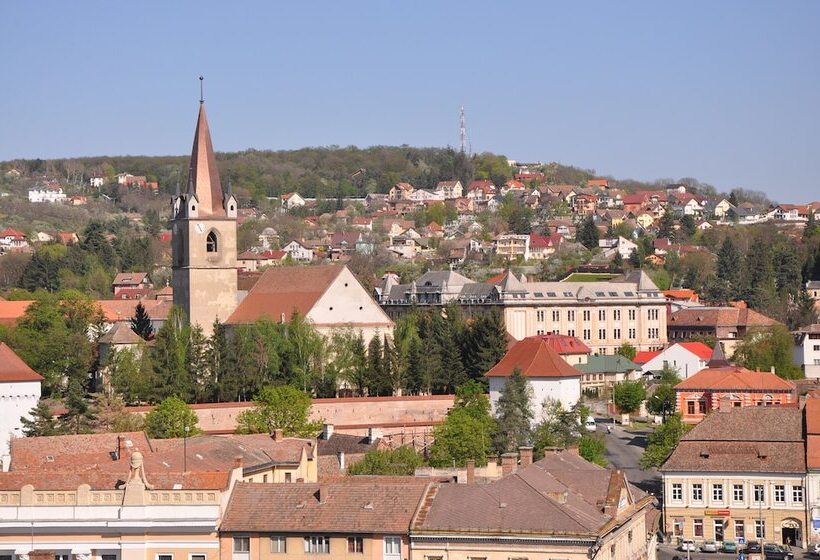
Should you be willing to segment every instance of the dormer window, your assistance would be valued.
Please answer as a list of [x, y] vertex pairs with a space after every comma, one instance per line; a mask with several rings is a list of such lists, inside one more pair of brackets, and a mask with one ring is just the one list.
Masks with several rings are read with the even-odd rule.
[[211, 231], [207, 236], [206, 241], [206, 253], [216, 253], [218, 249], [217, 237], [215, 232]]

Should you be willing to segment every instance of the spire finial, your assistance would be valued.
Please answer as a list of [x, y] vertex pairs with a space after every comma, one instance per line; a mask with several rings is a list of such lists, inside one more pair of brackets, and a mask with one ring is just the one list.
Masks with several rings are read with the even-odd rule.
[[200, 103], [204, 105], [204, 76], [200, 75], [199, 77], [200, 83]]

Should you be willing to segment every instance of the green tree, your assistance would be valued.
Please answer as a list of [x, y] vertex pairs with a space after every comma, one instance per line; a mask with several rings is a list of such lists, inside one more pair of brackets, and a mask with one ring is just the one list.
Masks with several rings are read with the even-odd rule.
[[605, 457], [606, 445], [603, 436], [596, 434], [585, 434], [580, 439], [578, 443], [578, 452], [581, 457], [588, 461], [601, 466], [606, 467], [608, 463]]
[[131, 328], [136, 334], [146, 341], [151, 339], [153, 336], [153, 328], [150, 315], [147, 312], [142, 302], [139, 302], [136, 307], [134, 316], [130, 319]]
[[483, 384], [471, 379], [457, 389], [454, 407], [448, 413], [445, 422], [435, 428], [433, 434], [434, 442], [430, 451], [430, 461], [433, 466], [443, 467], [453, 465], [463, 466], [469, 458], [475, 460], [477, 465], [486, 465], [492, 442], [494, 423], [490, 410], [490, 404]]
[[158, 384], [157, 395], [161, 398], [177, 396], [186, 402], [192, 402], [197, 394], [197, 377], [201, 372], [200, 356], [205, 355], [204, 340], [191, 326], [181, 308], [173, 306], [163, 327], [157, 332], [152, 350], [152, 360]]
[[237, 417], [238, 433], [270, 433], [277, 429], [282, 429], [285, 436], [302, 437], [314, 437], [321, 429], [321, 422], [314, 422], [309, 419], [311, 404], [311, 400], [309, 395], [292, 386], [285, 385], [275, 387], [267, 386], [262, 388], [255, 398], [253, 408], [244, 411]]
[[640, 407], [640, 405], [646, 397], [645, 387], [641, 381], [631, 381], [627, 380], [616, 384], [614, 390], [614, 400], [615, 404], [621, 412], [628, 414], [636, 412]]
[[733, 358], [735, 362], [742, 366], [753, 370], [768, 371], [773, 367], [778, 376], [788, 379], [798, 379], [804, 377], [801, 369], [793, 363], [794, 340], [790, 332], [782, 324], [771, 327], [751, 330], [737, 346]]
[[666, 211], [659, 220], [657, 238], [667, 238], [673, 241], [675, 240], [675, 228], [674, 230], [675, 221], [671, 211]]
[[660, 468], [677, 445], [681, 438], [691, 427], [682, 422], [679, 414], [675, 414], [668, 418], [666, 422], [657, 427], [647, 438], [647, 446], [640, 460], [641, 469]]
[[467, 328], [463, 336], [463, 346], [462, 355], [467, 376], [471, 379], [483, 379], [485, 374], [502, 359], [507, 350], [506, 330], [501, 314], [498, 310], [494, 309], [488, 312], [478, 315]]
[[92, 398], [93, 420], [91, 424], [91, 430], [95, 433], [103, 433], [112, 432], [117, 433], [139, 431], [144, 428], [144, 419], [140, 415], [128, 412], [124, 400], [118, 395], [108, 395], [101, 393], [95, 393]]
[[618, 349], [617, 353], [622, 356], [630, 360], [634, 360], [636, 356], [637, 352], [636, 348], [632, 344], [628, 342], [624, 342]]
[[96, 420], [94, 411], [86, 394], [86, 390], [79, 379], [72, 379], [68, 385], [64, 402], [67, 411], [60, 417], [60, 423], [65, 433], [77, 434], [90, 433]]
[[584, 245], [588, 249], [592, 250], [598, 247], [599, 233], [591, 215], [586, 218], [578, 229], [576, 236], [576, 241]]
[[149, 437], [161, 439], [187, 437], [200, 433], [198, 426], [198, 418], [196, 414], [185, 401], [175, 396], [171, 396], [166, 398], [154, 409], [145, 415], [145, 428]]
[[533, 445], [536, 456], [541, 456], [546, 448], [567, 448], [576, 444], [581, 436], [582, 424], [588, 415], [586, 407], [577, 407], [572, 410], [566, 410], [560, 401], [555, 399], [546, 399], [542, 405], [542, 416], [533, 433]]
[[348, 469], [348, 475], [378, 475], [413, 476], [417, 467], [423, 466], [424, 458], [410, 446], [403, 446], [395, 449], [380, 449], [368, 451], [360, 461], [351, 465]]
[[516, 451], [519, 447], [528, 445], [530, 441], [533, 416], [531, 405], [532, 395], [532, 389], [520, 369], [516, 368], [507, 380], [496, 405], [496, 415], [497, 427], [494, 444], [495, 449], [499, 452], [509, 452]]
[[689, 239], [696, 234], [697, 230], [695, 221], [693, 215], [687, 214], [680, 219], [680, 223], [681, 229]]
[[707, 283], [706, 294], [711, 301], [720, 302], [726, 302], [737, 299], [742, 289], [743, 257], [731, 237], [727, 237], [720, 246], [718, 253], [718, 258], [714, 277]]
[[53, 413], [50, 406], [41, 399], [28, 415], [31, 417], [21, 417], [21, 422], [24, 435], [28, 437], [61, 435], [65, 433]]

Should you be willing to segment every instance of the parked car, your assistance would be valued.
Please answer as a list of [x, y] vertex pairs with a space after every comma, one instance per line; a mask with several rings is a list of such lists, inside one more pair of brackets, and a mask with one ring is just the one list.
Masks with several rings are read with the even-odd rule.
[[689, 539], [682, 539], [679, 545], [678, 550], [683, 551], [687, 551], [696, 552], [697, 548], [693, 540]]
[[713, 553], [718, 552], [718, 543], [713, 540], [705, 540], [700, 549], [701, 552], [709, 552]]
[[738, 552], [738, 547], [736, 542], [731, 540], [724, 540], [721, 548], [722, 552], [733, 553]]
[[763, 548], [766, 560], [794, 560], [794, 555], [790, 551], [778, 545], [771, 543], [766, 543]]
[[586, 431], [591, 432], [596, 432], [597, 430], [597, 425], [595, 419], [590, 416], [586, 419], [585, 423], [585, 427]]

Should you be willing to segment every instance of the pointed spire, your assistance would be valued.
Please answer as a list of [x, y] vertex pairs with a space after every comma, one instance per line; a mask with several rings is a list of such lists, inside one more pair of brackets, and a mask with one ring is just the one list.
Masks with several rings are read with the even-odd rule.
[[204, 216], [211, 215], [222, 216], [226, 214], [223, 205], [223, 193], [216, 163], [203, 98], [201, 101], [189, 169], [189, 192], [196, 194], [199, 201], [199, 213]]
[[726, 367], [731, 365], [729, 361], [726, 358], [720, 341], [716, 341], [711, 358], [707, 364], [707, 368], [711, 368]]

